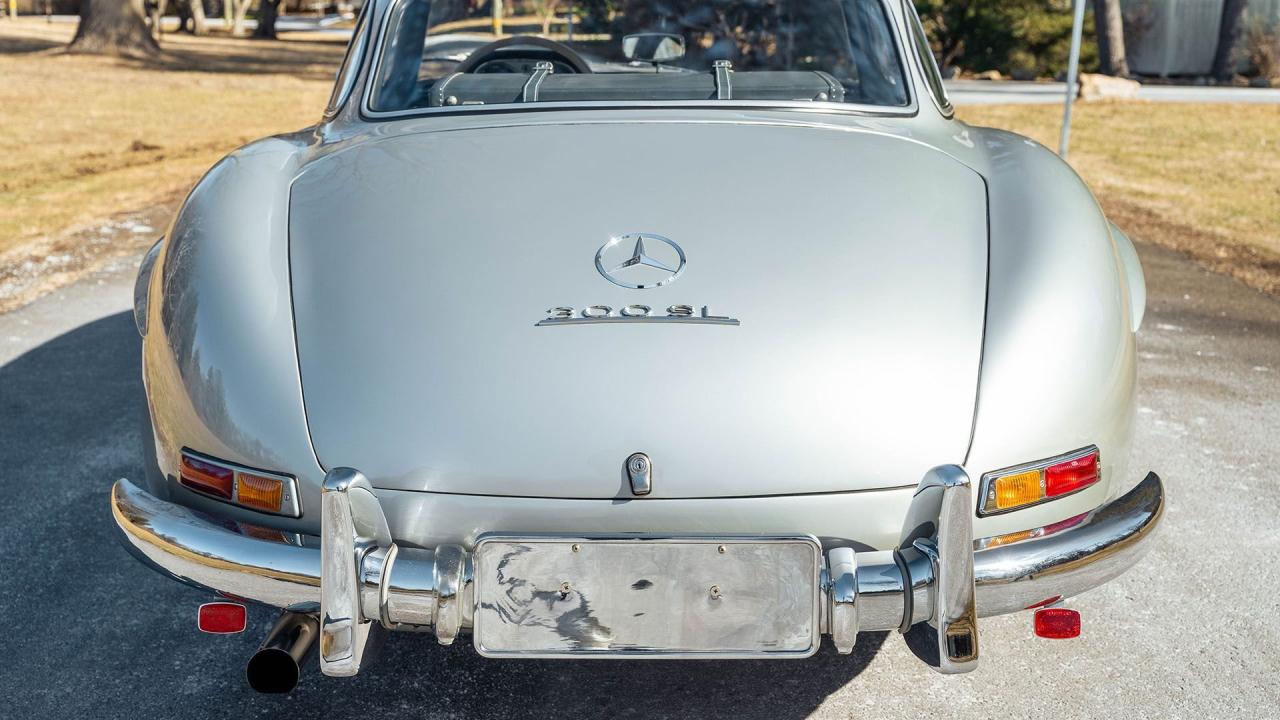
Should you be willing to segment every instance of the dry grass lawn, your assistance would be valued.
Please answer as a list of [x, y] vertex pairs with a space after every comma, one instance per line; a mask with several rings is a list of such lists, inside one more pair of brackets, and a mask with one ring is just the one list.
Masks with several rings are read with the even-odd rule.
[[[0, 141], [7, 150], [0, 154], [0, 252], [185, 191], [202, 172], [227, 151], [254, 138], [300, 128], [315, 122], [322, 109], [343, 47], [336, 43], [265, 43], [243, 40], [166, 37], [167, 58], [161, 70], [136, 62], [59, 54], [60, 47], [74, 30], [74, 25], [48, 25], [38, 21], [0, 22]], [[35, 49], [42, 45], [47, 49], [15, 53], [12, 49]]]
[[[299, 36], [283, 42], [165, 36], [165, 59], [159, 64], [60, 54], [75, 26], [25, 19], [0, 21], [0, 191], [0, 311], [30, 299], [35, 290], [14, 291], [23, 265], [38, 274], [41, 256], [69, 257], [70, 266], [87, 267], [106, 254], [135, 251], [151, 235], [118, 242], [85, 241], [97, 226], [122, 213], [151, 207], [160, 218], [213, 161], [251, 139], [308, 126], [318, 118], [343, 48], [340, 42], [311, 42]], [[1138, 239], [1174, 247], [1264, 290], [1280, 294], [1280, 106], [1219, 106], [1095, 103], [1078, 105], [1071, 160], [1093, 188], [1111, 217]], [[971, 123], [1006, 127], [1055, 146], [1059, 108], [1051, 106], [963, 107], [961, 117]], [[61, 275], [70, 280], [75, 274], [64, 267]]]
[[[1228, 273], [1261, 290], [1280, 295], [1280, 105], [1206, 105], [1129, 102], [1077, 103], [1072, 130], [1071, 163], [1094, 190], [1109, 217], [1135, 239], [1171, 247], [1218, 271]], [[1062, 109], [1056, 106], [980, 106], [960, 108], [961, 118], [970, 123], [1012, 129], [1056, 149]]]

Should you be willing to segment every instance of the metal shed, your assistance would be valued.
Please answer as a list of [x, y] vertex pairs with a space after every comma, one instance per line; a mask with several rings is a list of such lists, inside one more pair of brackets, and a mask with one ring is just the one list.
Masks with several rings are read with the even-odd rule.
[[[1157, 76], [1204, 75], [1210, 72], [1220, 27], [1223, 0], [1122, 0], [1121, 4], [1125, 18], [1126, 48], [1130, 69], [1136, 74]], [[1243, 21], [1243, 28], [1257, 21], [1280, 27], [1280, 0], [1250, 0]]]

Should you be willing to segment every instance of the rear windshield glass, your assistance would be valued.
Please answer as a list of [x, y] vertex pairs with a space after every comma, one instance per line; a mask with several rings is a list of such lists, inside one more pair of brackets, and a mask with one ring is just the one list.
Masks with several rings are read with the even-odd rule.
[[503, 105], [521, 103], [626, 101], [751, 101], [832, 102], [897, 107], [910, 103], [893, 27], [880, 0], [596, 0], [572, 4], [558, 0], [399, 0], [389, 14], [369, 107], [378, 113], [441, 107]]

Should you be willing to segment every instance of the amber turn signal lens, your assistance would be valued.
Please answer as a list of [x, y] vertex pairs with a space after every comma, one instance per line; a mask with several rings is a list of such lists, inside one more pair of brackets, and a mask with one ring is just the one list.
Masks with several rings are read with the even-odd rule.
[[239, 503], [245, 506], [270, 512], [279, 512], [284, 489], [282, 479], [262, 476], [242, 471], [237, 474], [237, 499]]
[[997, 478], [994, 483], [995, 501], [996, 508], [1001, 510], [1013, 508], [1039, 501], [1042, 497], [1041, 476], [1038, 469]]

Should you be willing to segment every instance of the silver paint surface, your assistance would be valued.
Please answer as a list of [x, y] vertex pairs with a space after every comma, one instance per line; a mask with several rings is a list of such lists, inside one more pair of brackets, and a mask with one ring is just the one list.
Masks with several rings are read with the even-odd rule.
[[[222, 506], [176, 485], [177, 453], [185, 445], [227, 460], [296, 475], [305, 508], [317, 508], [325, 466], [360, 466], [382, 497], [394, 536], [418, 543], [460, 542], [496, 528], [530, 532], [550, 529], [804, 532], [871, 547], [890, 547], [910, 492], [899, 491], [936, 463], [957, 462], [972, 476], [1096, 443], [1104, 457], [1103, 482], [1067, 499], [973, 522], [979, 537], [1043, 526], [1094, 508], [1125, 485], [1134, 407], [1134, 334], [1145, 298], [1141, 270], [1124, 235], [1112, 232], [1087, 188], [1053, 153], [1024, 137], [962, 124], [923, 102], [906, 115], [886, 116], [824, 105], [550, 109], [369, 121], [359, 114], [363, 92], [354, 92], [330, 119], [306, 131], [252, 143], [220, 162], [195, 187], [169, 231], [151, 280], [143, 365], [155, 431], [156, 467], [148, 472], [148, 488], [159, 497], [230, 517], [318, 535], [318, 512], [290, 521]], [[697, 243], [697, 261], [672, 288], [628, 292], [601, 279], [589, 260], [604, 238], [636, 227]], [[680, 302], [742, 319], [740, 328], [627, 322], [533, 330], [548, 307], [633, 304], [656, 308]], [[610, 184], [617, 166], [600, 155], [638, 153], [641, 147], [696, 159], [672, 192]], [[640, 445], [662, 454], [667, 499], [614, 502], [629, 489], [616, 460]], [[526, 257], [505, 252], [513, 234], [551, 242], [543, 283], [504, 284]], [[610, 412], [607, 401], [628, 382], [657, 390], [650, 400]], [[531, 185], [562, 187], [573, 201], [534, 203]], [[327, 332], [357, 343], [322, 358]], [[746, 286], [741, 271], [768, 267], [773, 281]], [[335, 292], [350, 287], [360, 291], [353, 306], [333, 308]], [[716, 261], [731, 238], [740, 250], [738, 264]], [[463, 189], [478, 183], [513, 192], [468, 196]], [[540, 164], [517, 163], [494, 150], [500, 145]], [[924, 87], [920, 67], [908, 52], [913, 85]], [[768, 206], [774, 215], [734, 236]], [[723, 463], [730, 447], [742, 452], [741, 466]], [[324, 200], [345, 181], [355, 194]], [[935, 312], [964, 321], [943, 326]], [[355, 87], [368, 78], [367, 57]]]
[[[380, 488], [499, 495], [605, 498], [618, 496], [617, 461], [638, 445], [662, 461], [666, 480], [649, 497], [742, 496], [877, 488], [908, 483], [941, 460], [960, 463], [968, 445], [981, 347], [986, 258], [983, 184], [979, 175], [934, 149], [881, 133], [715, 124], [619, 123], [407, 133], [348, 149], [311, 164], [292, 185], [290, 253], [301, 376], [311, 433], [321, 463], [358, 466]], [[601, 278], [592, 261], [602, 236], [637, 223], [680, 241], [690, 264], [673, 285], [627, 290]], [[529, 310], [577, 303], [666, 305], [704, 296], [742, 321], [737, 328], [625, 323], [547, 330], [526, 322]], [[520, 171], [490, 174], [482, 194], [456, 176], [459, 167], [551, 168], [570, 146], [581, 177], [612, 177], [608, 183], [575, 182], [573, 213], [524, 189], [533, 177]], [[678, 157], [717, 157], [673, 177], [665, 165], [642, 162], [650, 147], [666, 147]], [[915, 193], [932, 199], [928, 208], [908, 213], [882, 211]], [[707, 208], [707, 188], [723, 188], [722, 210]], [[769, 167], [772, 183], [742, 181]], [[662, 201], [635, 203], [663, 185]], [[620, 164], [632, 170], [620, 177], [607, 169]]]

